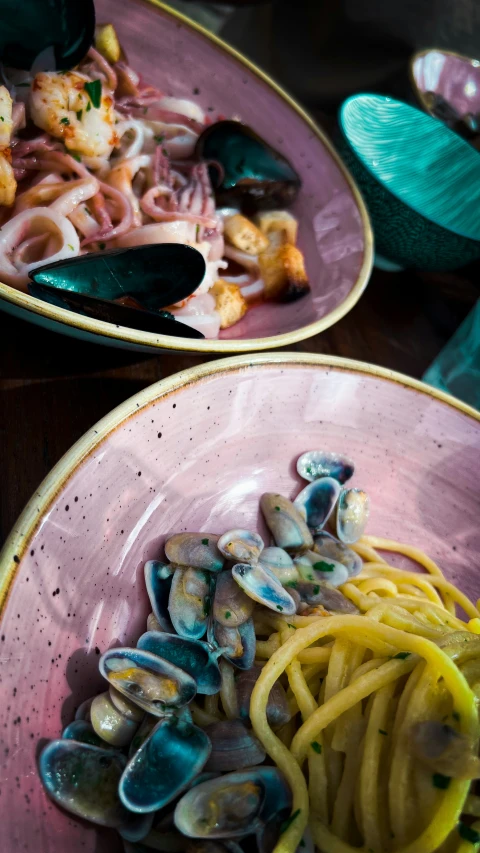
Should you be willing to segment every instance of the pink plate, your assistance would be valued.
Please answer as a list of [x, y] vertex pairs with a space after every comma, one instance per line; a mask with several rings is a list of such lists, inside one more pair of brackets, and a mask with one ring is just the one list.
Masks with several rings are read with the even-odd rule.
[[0, 723], [1, 852], [10, 853], [114, 853], [117, 849], [113, 836], [70, 818], [47, 799], [38, 780], [35, 755], [45, 739], [58, 737], [81, 701], [102, 689], [97, 656], [114, 644], [134, 643], [144, 629], [148, 608], [143, 579], [143, 561], [159, 556], [166, 534], [184, 529], [220, 532], [232, 527], [257, 527], [259, 495], [268, 489], [294, 496], [301, 484], [294, 465], [299, 453], [316, 447], [347, 452], [357, 463], [353, 483], [367, 489], [373, 508], [367, 532], [401, 539], [426, 550], [475, 601], [479, 594], [480, 415], [459, 402], [413, 380], [356, 362], [303, 354], [277, 354], [216, 361], [170, 377], [131, 398], [103, 420], [74, 446], [39, 488], [16, 525], [0, 559], [2, 695]]
[[63, 333], [116, 346], [139, 349], [165, 349], [227, 353], [275, 348], [310, 337], [335, 323], [354, 306], [367, 284], [372, 264], [372, 234], [366, 209], [355, 185], [328, 140], [299, 107], [250, 63], [202, 29], [158, 4], [144, 0], [96, 0], [97, 19], [114, 23], [132, 66], [150, 82], [168, 94], [197, 100], [211, 118], [238, 116], [289, 159], [302, 178], [303, 187], [292, 213], [300, 218], [299, 245], [303, 252], [312, 287], [311, 295], [287, 305], [269, 303], [253, 308], [240, 323], [221, 333], [220, 340], [194, 341], [121, 328], [49, 305], [0, 283], [0, 308]]

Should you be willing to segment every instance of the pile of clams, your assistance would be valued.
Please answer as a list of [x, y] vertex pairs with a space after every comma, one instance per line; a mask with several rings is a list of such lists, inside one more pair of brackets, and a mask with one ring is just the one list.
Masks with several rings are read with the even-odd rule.
[[[344, 486], [355, 470], [351, 460], [337, 454], [315, 451], [302, 454], [297, 465], [299, 475], [309, 482], [293, 502], [276, 493], [264, 493], [259, 504], [273, 542], [266, 545], [258, 533], [238, 528], [221, 534], [182, 533], [171, 536], [165, 543], [166, 562], [151, 560], [145, 564], [145, 582], [152, 610], [136, 648], [111, 648], [100, 657], [99, 670], [106, 682], [107, 691], [82, 704], [61, 739], [50, 742], [41, 753], [38, 769], [48, 795], [66, 810], [93, 823], [117, 829], [123, 840], [125, 853], [146, 853], [151, 850], [199, 853], [241, 853], [245, 849], [271, 853], [292, 816], [292, 794], [280, 771], [267, 764], [263, 747], [250, 726], [250, 697], [262, 666], [256, 662], [256, 636], [254, 619], [264, 607], [281, 617], [357, 612], [338, 587], [361, 571], [362, 559], [348, 546], [361, 537], [369, 514], [368, 499], [364, 491]], [[278, 731], [291, 720], [287, 692], [279, 679], [270, 693], [267, 714], [271, 727]], [[302, 841], [302, 853], [314, 850], [307, 834]]]

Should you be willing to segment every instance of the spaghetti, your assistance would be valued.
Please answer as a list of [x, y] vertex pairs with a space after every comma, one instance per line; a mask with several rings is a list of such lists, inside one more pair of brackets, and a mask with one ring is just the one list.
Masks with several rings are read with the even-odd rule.
[[[255, 733], [290, 784], [294, 797], [291, 823], [281, 836], [274, 853], [294, 853], [308, 824], [317, 848], [325, 853], [383, 853], [390, 850], [405, 853], [464, 853], [480, 848], [478, 824], [468, 825], [471, 816], [479, 817], [478, 798], [471, 794], [471, 778], [462, 778], [453, 762], [451, 775], [437, 772], [413, 750], [412, 731], [416, 724], [433, 721], [453, 728], [475, 756], [480, 732], [476, 702], [480, 690], [480, 612], [460, 590], [446, 580], [438, 566], [419, 549], [388, 540], [365, 536], [353, 547], [365, 561], [361, 572], [339, 588], [360, 610], [360, 615], [298, 616], [283, 617], [272, 613], [260, 628], [265, 633], [267, 620], [272, 630], [267, 639], [257, 639], [257, 656], [265, 662], [252, 694], [250, 714]], [[274, 733], [267, 721], [266, 708], [271, 688], [279, 678], [287, 678], [295, 719], [288, 732]], [[390, 566], [376, 549], [406, 555], [427, 572], [408, 571]], [[320, 684], [308, 671], [313, 663], [321, 675]], [[455, 606], [462, 608], [470, 621], [455, 616]]]

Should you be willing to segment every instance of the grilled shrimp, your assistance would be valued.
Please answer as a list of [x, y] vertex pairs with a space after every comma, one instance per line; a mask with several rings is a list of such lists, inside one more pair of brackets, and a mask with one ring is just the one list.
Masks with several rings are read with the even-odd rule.
[[[64, 142], [67, 149], [89, 157], [109, 157], [113, 148], [119, 141], [115, 128], [115, 111], [110, 91], [100, 91], [100, 104], [98, 108], [94, 106], [85, 85], [93, 82], [84, 75], [76, 72], [69, 72], [61, 74], [52, 72], [42, 72], [37, 74], [32, 84], [29, 100], [30, 114], [36, 125]], [[97, 86], [101, 85], [100, 81], [95, 81]]]
[[6, 87], [4, 86], [0, 86], [0, 151], [2, 151], [10, 145], [13, 124], [12, 115], [13, 106], [12, 99]]
[[5, 86], [0, 86], [0, 206], [9, 206], [13, 205], [15, 198], [17, 184], [11, 162], [11, 154], [9, 146], [12, 132], [12, 112], [13, 106], [11, 97]]

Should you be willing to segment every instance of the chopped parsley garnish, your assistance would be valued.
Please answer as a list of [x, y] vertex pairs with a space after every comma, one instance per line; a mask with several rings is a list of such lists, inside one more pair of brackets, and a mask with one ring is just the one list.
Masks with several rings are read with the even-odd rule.
[[316, 570], [324, 572], [333, 572], [335, 567], [334, 564], [331, 564], [324, 561], [320, 561], [313, 564], [313, 568]]
[[201, 540], [202, 544], [208, 546], [209, 544], [209, 539], [207, 538], [205, 538]]
[[275, 506], [275, 509], [276, 511], [280, 511], [280, 507], [279, 506]]
[[320, 587], [319, 585], [315, 585], [313, 589], [313, 593], [314, 595], [318, 595], [320, 591]]
[[296, 626], [292, 625], [294, 624], [288, 623], [287, 622], [287, 626], [292, 629], [295, 630], [296, 630]]
[[310, 744], [312, 748], [317, 754], [321, 754], [322, 750], [322, 746], [316, 741], [314, 741]]
[[154, 135], [154, 140], [157, 144], [161, 144], [164, 141], [165, 137], [164, 135]]
[[3, 123], [5, 120], [3, 116], [0, 116], [0, 119]]
[[225, 614], [225, 618], [228, 619], [231, 617], [231, 613], [230, 611], [226, 611]]
[[86, 112], [89, 112], [91, 109], [91, 105], [92, 107], [90, 100], [87, 104], [86, 108]]
[[388, 732], [382, 729], [380, 729], [378, 730], [379, 734], [380, 734], [384, 736], [388, 736]]
[[291, 580], [293, 581], [289, 581], [284, 585], [287, 587], [293, 588], [296, 589], [298, 585], [298, 582], [295, 580]]
[[394, 655], [392, 659], [399, 659], [404, 660], [411, 655], [410, 654], [409, 652], [400, 652], [395, 655]]
[[83, 109], [81, 109], [76, 112], [76, 117], [79, 122], [82, 118], [83, 113]]
[[458, 712], [454, 711], [452, 714], [453, 719], [457, 721], [458, 723], [460, 720], [460, 715]]
[[299, 815], [301, 813], [301, 809], [297, 809], [288, 819], [281, 824], [280, 830], [280, 834], [282, 834], [287, 831], [293, 822]]
[[64, 117], [60, 120], [60, 124], [67, 126], [70, 125], [70, 119], [69, 121], [68, 117]]
[[280, 611], [283, 611], [283, 607], [279, 605], [276, 605], [276, 609]]
[[148, 107], [145, 106], [143, 109], [143, 114], [147, 114], [148, 110]]
[[450, 786], [451, 777], [444, 775], [440, 773], [434, 773], [432, 776], [432, 782], [433, 786], [439, 789], [445, 790]]
[[81, 158], [79, 154], [75, 153], [72, 153], [71, 155], [77, 162], [81, 162]]
[[460, 822], [457, 827], [459, 835], [462, 839], [474, 844], [480, 842], [480, 833], [475, 830], [471, 827], [461, 822]]
[[67, 244], [69, 249], [72, 251], [74, 251], [74, 247], [70, 244]]
[[84, 88], [89, 96], [91, 104], [98, 109], [101, 103], [102, 88], [101, 79], [97, 79], [93, 81], [84, 84]]
[[312, 582], [314, 581], [314, 578], [312, 574], [310, 573], [307, 574], [307, 579]]
[[100, 242], [98, 245], [100, 250], [104, 250], [106, 247], [106, 246], [105, 242]]
[[17, 83], [15, 84], [16, 88], [19, 88], [30, 87], [31, 84], [28, 82], [20, 82], [22, 83]]

